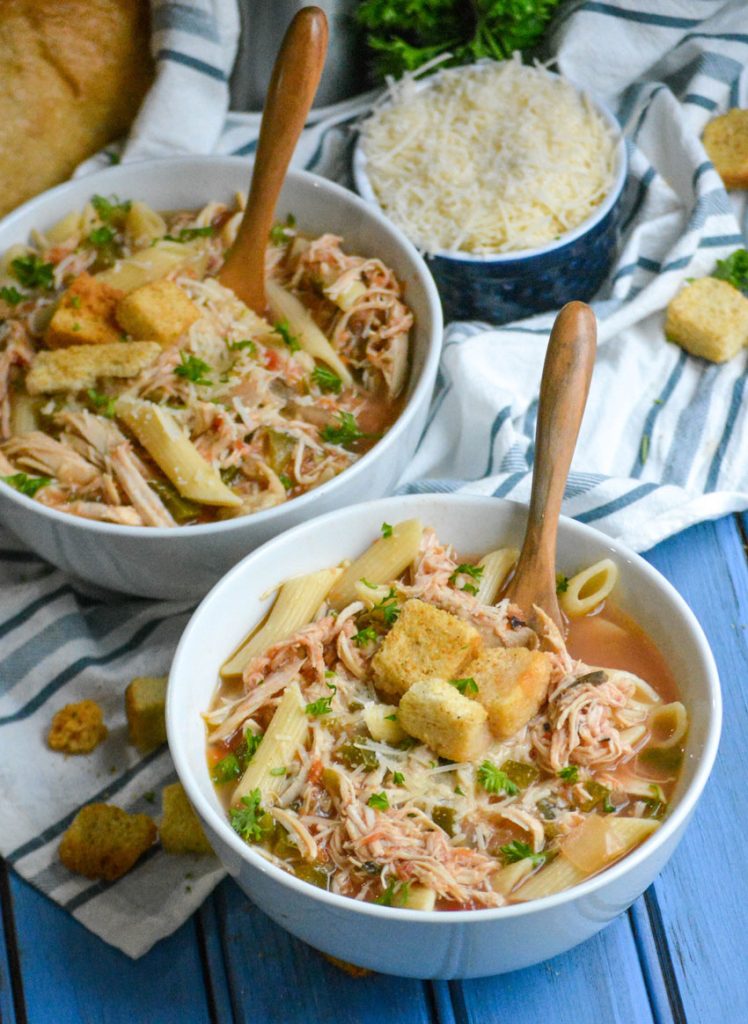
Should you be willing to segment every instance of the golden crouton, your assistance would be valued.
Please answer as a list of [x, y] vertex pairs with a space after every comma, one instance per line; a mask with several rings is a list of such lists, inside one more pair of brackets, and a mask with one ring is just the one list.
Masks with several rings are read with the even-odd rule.
[[372, 667], [377, 687], [388, 694], [399, 695], [405, 693], [412, 684], [418, 681], [435, 678], [448, 679], [460, 677], [462, 667], [477, 654], [481, 645], [481, 639], [474, 627], [449, 613], [419, 600], [409, 600], [403, 605], [399, 618], [386, 637], [372, 661]]
[[728, 188], [748, 188], [748, 109], [739, 109], [735, 108], [709, 122], [703, 133], [703, 143], [709, 157]]
[[165, 705], [167, 677], [135, 677], [125, 690], [125, 705], [130, 742], [143, 752], [150, 750], [166, 742]]
[[44, 337], [45, 343], [50, 349], [77, 345], [96, 345], [120, 341], [122, 334], [114, 319], [114, 314], [117, 303], [124, 293], [98, 280], [86, 272], [77, 277], [63, 295], [48, 326]]
[[165, 851], [171, 854], [208, 854], [213, 852], [195, 812], [191, 805], [181, 784], [177, 782], [166, 787], [162, 790], [163, 816], [159, 831], [162, 845]]
[[55, 713], [48, 733], [47, 742], [51, 749], [71, 754], [89, 754], [107, 735], [108, 731], [103, 722], [102, 710], [96, 702], [89, 700], [67, 705]]
[[468, 668], [469, 677], [473, 678], [478, 688], [476, 698], [487, 710], [490, 730], [497, 739], [504, 739], [513, 735], [537, 713], [545, 700], [550, 680], [551, 665], [546, 653], [520, 648], [487, 648]]
[[112, 881], [124, 875], [153, 844], [157, 835], [157, 829], [151, 818], [144, 814], [130, 814], [115, 806], [102, 803], [95, 803], [83, 807], [78, 813], [63, 837], [59, 849], [59, 855], [62, 862], [69, 870], [89, 878]]
[[487, 712], [483, 706], [463, 695], [453, 686], [443, 680], [433, 678], [413, 683], [401, 699], [398, 714], [399, 724], [411, 735], [425, 743], [440, 756], [455, 761], [472, 761], [481, 756], [491, 739], [487, 724]]
[[126, 378], [135, 376], [156, 360], [162, 349], [156, 342], [133, 341], [96, 345], [76, 345], [50, 352], [38, 352], [26, 377], [26, 388], [30, 395], [81, 390], [94, 386], [99, 378]]
[[727, 282], [709, 277], [694, 280], [684, 287], [668, 305], [665, 332], [668, 339], [675, 342], [692, 354], [717, 363], [724, 362], [737, 354], [748, 341], [748, 298]]
[[138, 288], [131, 292], [118, 303], [116, 313], [118, 323], [132, 336], [139, 339], [154, 339], [164, 345], [170, 343], [187, 330], [201, 315], [200, 311], [183, 290], [170, 280], [159, 280]]

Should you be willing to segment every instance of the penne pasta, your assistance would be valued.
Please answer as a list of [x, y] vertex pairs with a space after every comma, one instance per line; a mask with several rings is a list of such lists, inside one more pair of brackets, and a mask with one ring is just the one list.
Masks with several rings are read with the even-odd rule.
[[650, 746], [656, 748], [670, 748], [681, 744], [688, 730], [688, 716], [684, 706], [681, 702], [677, 701], [655, 707], [650, 714], [649, 723], [652, 736]]
[[24, 434], [38, 429], [39, 423], [37, 412], [40, 401], [22, 393], [13, 392], [11, 402], [11, 413], [10, 420], [12, 433], [18, 435]]
[[117, 261], [114, 266], [96, 275], [96, 279], [122, 291], [128, 293], [144, 285], [160, 279], [177, 270], [183, 271], [189, 269], [199, 276], [204, 273], [207, 263], [207, 253], [204, 247], [194, 243], [182, 243], [164, 240], [160, 240], [153, 245], [135, 252], [130, 256]]
[[432, 889], [420, 885], [410, 884], [407, 890], [405, 898], [402, 904], [404, 908], [417, 910], [430, 911], [435, 910], [436, 894]]
[[221, 668], [221, 677], [226, 678], [240, 675], [251, 658], [278, 642], [287, 638], [303, 626], [308, 624], [327, 596], [331, 587], [340, 574], [340, 569], [332, 568], [291, 579], [282, 585], [269, 616], [264, 624], [250, 634]]
[[491, 885], [494, 890], [506, 896], [525, 879], [534, 869], [534, 864], [532, 858], [527, 857], [505, 866], [491, 877]]
[[77, 211], [72, 211], [57, 222], [43, 234], [50, 244], [58, 244], [80, 234], [81, 228], [81, 214]]
[[579, 572], [569, 579], [567, 589], [559, 595], [559, 602], [563, 610], [571, 619], [589, 614], [607, 598], [613, 589], [618, 579], [619, 571], [615, 562], [606, 558]]
[[397, 707], [388, 704], [373, 703], [364, 708], [364, 719], [367, 729], [374, 740], [385, 742], [394, 745], [406, 739], [407, 734], [397, 722]]
[[352, 386], [353, 381], [349, 371], [300, 300], [273, 280], [266, 280], [266, 291], [269, 304], [276, 319], [287, 321], [291, 334], [296, 336], [303, 350], [328, 365], [341, 379], [346, 387]]
[[288, 767], [304, 744], [308, 729], [308, 720], [298, 683], [293, 682], [287, 688], [260, 745], [234, 791], [232, 801], [234, 805], [257, 788], [260, 792], [263, 804], [271, 803], [274, 797], [285, 783], [285, 775], [279, 770]]
[[393, 526], [390, 536], [380, 538], [362, 555], [346, 568], [330, 592], [328, 599], [331, 605], [338, 611], [358, 598], [356, 583], [363, 580], [376, 586], [383, 584], [399, 576], [411, 563], [417, 555], [424, 527], [419, 519], [410, 519]]
[[509, 574], [516, 564], [519, 554], [518, 549], [510, 548], [501, 548], [488, 554], [481, 559], [478, 564], [483, 570], [478, 588], [477, 599], [484, 604], [494, 604], [502, 590]]
[[125, 224], [125, 229], [134, 242], [141, 246], [145, 246], [167, 234], [167, 225], [163, 218], [147, 204], [141, 201], [133, 201], [127, 214]]
[[147, 401], [124, 397], [118, 400], [115, 408], [116, 414], [133, 432], [144, 447], [183, 497], [206, 504], [229, 507], [240, 507], [241, 499], [225, 485], [215, 467], [203, 458], [173, 416], [166, 408]]

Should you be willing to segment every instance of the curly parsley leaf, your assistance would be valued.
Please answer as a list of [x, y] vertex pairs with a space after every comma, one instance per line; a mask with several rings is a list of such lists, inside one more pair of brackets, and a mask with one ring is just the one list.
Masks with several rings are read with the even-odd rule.
[[386, 906], [403, 905], [407, 903], [409, 896], [410, 883], [399, 883], [393, 880], [389, 882], [386, 888], [381, 895], [374, 900], [375, 903]]
[[568, 765], [558, 771], [558, 777], [565, 781], [575, 784], [578, 780], [579, 770], [577, 765]]
[[130, 200], [126, 200], [120, 201], [117, 196], [103, 197], [105, 196], [96, 195], [91, 198], [91, 203], [96, 211], [101, 221], [106, 224], [113, 222], [121, 221], [129, 211], [132, 205]]
[[26, 496], [33, 498], [40, 489], [52, 483], [52, 479], [48, 477], [38, 477], [30, 476], [22, 472], [14, 474], [0, 477], [4, 482]]
[[112, 228], [106, 225], [92, 229], [88, 236], [88, 241], [98, 248], [104, 248], [111, 245], [115, 238], [116, 233]]
[[4, 301], [13, 306], [17, 305], [26, 298], [26, 297], [13, 286], [3, 286], [0, 290], [0, 296]]
[[99, 393], [95, 388], [90, 388], [85, 392], [88, 398], [97, 413], [111, 419], [115, 417], [116, 398]]
[[381, 531], [383, 539], [387, 539], [391, 537], [393, 532], [393, 527], [389, 523], [383, 522], [381, 525]]
[[387, 793], [383, 791], [381, 792], [372, 794], [367, 801], [368, 806], [378, 810], [387, 810], [390, 806]]
[[337, 413], [339, 422], [337, 426], [328, 423], [320, 432], [321, 439], [329, 443], [343, 446], [348, 445], [368, 436], [359, 429], [356, 419], [350, 412], [341, 411]]
[[352, 638], [354, 643], [359, 647], [363, 647], [376, 640], [378, 635], [376, 630], [372, 626], [368, 626], [355, 633]]
[[54, 268], [53, 263], [44, 263], [35, 253], [22, 257], [17, 257], [11, 261], [11, 271], [22, 286], [26, 288], [41, 288], [47, 290], [52, 290], [54, 286], [53, 274]]
[[211, 372], [212, 368], [209, 364], [198, 358], [193, 355], [188, 355], [182, 350], [180, 354], [181, 365], [175, 367], [174, 374], [190, 381], [198, 385], [202, 385], [211, 386], [213, 382], [204, 375]]
[[741, 248], [733, 252], [730, 256], [723, 260], [718, 260], [714, 271], [711, 276], [725, 281], [741, 291], [748, 291], [748, 250]]
[[500, 851], [506, 864], [515, 863], [529, 858], [534, 866], [544, 863], [546, 859], [546, 854], [542, 853], [534, 853], [531, 847], [526, 843], [518, 840], [514, 840], [500, 847]]
[[318, 364], [312, 373], [312, 379], [322, 392], [329, 393], [340, 394], [342, 387], [342, 381], [340, 377], [327, 367]]
[[[478, 583], [479, 583], [483, 575], [484, 567], [482, 566], [464, 563], [459, 565], [449, 578], [449, 582], [455, 584], [459, 576], [466, 576]], [[475, 596], [478, 592], [478, 586], [468, 581], [463, 583], [460, 589]]]
[[241, 806], [231, 808], [229, 813], [231, 826], [246, 842], [257, 842], [263, 837], [263, 829], [260, 823], [260, 819], [264, 813], [261, 803], [261, 793], [259, 789], [254, 789], [249, 795], [241, 798]]
[[293, 353], [301, 350], [301, 345], [297, 337], [291, 331], [288, 320], [284, 319], [276, 323], [273, 328], [274, 332], [280, 336], [284, 343], [289, 349]]
[[492, 794], [497, 794], [502, 793], [508, 796], [513, 796], [519, 793], [519, 787], [509, 778], [507, 774], [490, 761], [484, 760], [478, 769], [478, 780], [485, 790]]

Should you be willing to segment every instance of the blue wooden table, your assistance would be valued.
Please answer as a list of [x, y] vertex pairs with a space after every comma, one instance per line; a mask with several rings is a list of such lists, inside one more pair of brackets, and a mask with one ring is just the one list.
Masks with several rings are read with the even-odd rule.
[[142, 1024], [240, 1024], [339, 1022], [343, 1024], [476, 1024], [480, 1022], [515, 1024], [722, 1024], [748, 1023], [748, 812], [748, 520], [732, 517], [695, 527], [656, 548], [646, 556], [684, 595], [705, 629], [719, 667], [725, 698], [724, 732], [716, 767], [693, 821], [679, 849], [657, 882], [630, 910], [594, 939], [565, 955], [534, 968], [494, 978], [465, 982], [423, 982], [376, 975], [349, 977], [269, 921], [229, 880], [222, 884], [191, 921], [136, 962], [104, 944], [0, 864], [0, 1021], [4, 1024]]

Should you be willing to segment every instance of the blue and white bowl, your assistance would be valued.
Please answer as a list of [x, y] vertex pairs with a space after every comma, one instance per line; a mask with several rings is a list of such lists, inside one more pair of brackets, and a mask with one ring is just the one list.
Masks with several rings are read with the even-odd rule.
[[[627, 158], [625, 142], [617, 120], [604, 104], [587, 94], [591, 104], [609, 125], [617, 141], [614, 178], [608, 194], [594, 212], [579, 225], [559, 238], [541, 247], [498, 254], [475, 254], [441, 249], [425, 257], [438, 287], [446, 320], [484, 320], [498, 325], [560, 307], [571, 300], [588, 301], [603, 284], [615, 260], [619, 241], [623, 194], [627, 175]], [[367, 159], [360, 141], [354, 150], [353, 171], [356, 189], [364, 200], [382, 210], [367, 173]]]

